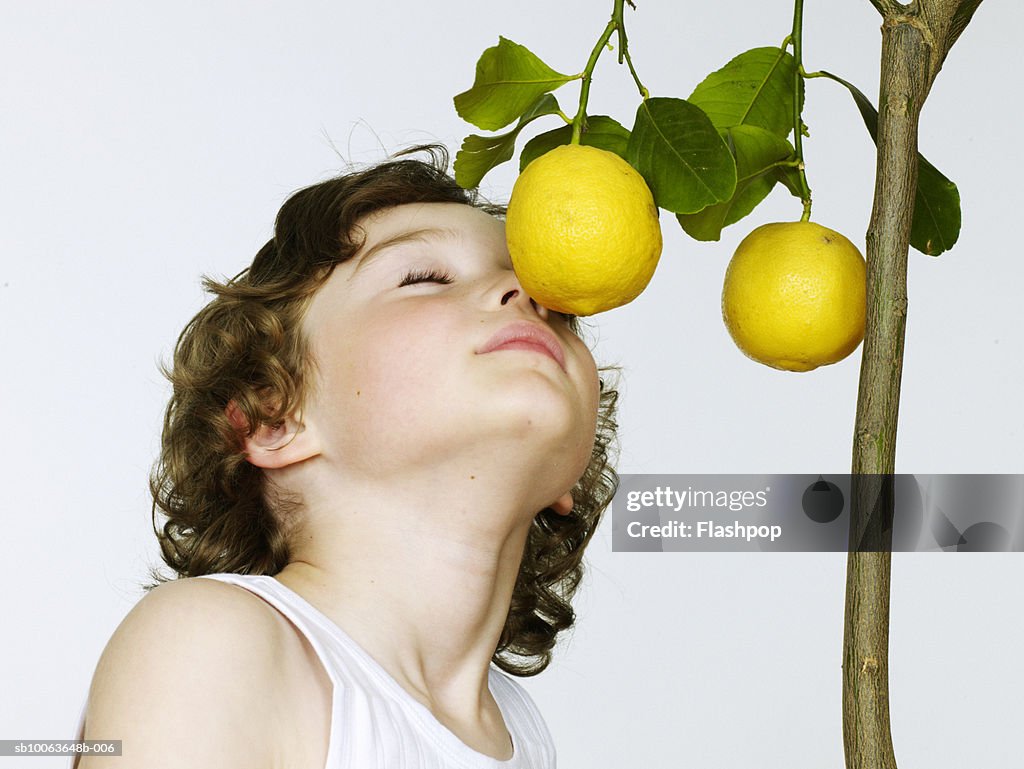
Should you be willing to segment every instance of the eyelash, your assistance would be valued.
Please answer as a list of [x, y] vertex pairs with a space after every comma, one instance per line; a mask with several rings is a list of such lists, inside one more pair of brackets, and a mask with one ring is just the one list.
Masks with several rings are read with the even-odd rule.
[[398, 287], [420, 283], [429, 282], [444, 284], [449, 284], [454, 282], [454, 276], [445, 271], [429, 270], [410, 270], [403, 278]]
[[[411, 270], [404, 276], [399, 285], [399, 287], [427, 282], [433, 282], [443, 284], [450, 284], [454, 282], [454, 277], [448, 271], [429, 270]], [[572, 324], [578, 317], [568, 313], [554, 312], [559, 316], [567, 323]]]

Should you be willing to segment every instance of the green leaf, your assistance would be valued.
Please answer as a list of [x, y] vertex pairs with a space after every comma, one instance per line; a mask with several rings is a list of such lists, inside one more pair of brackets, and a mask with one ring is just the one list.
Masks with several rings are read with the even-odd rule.
[[487, 137], [476, 135], [469, 135], [463, 142], [454, 162], [455, 176], [456, 182], [464, 188], [469, 189], [478, 186], [486, 174], [496, 166], [512, 158], [517, 137], [526, 125], [541, 116], [558, 113], [560, 109], [555, 97], [549, 93], [543, 95], [523, 114], [515, 128], [511, 131], [500, 135]]
[[499, 44], [484, 51], [477, 63], [475, 80], [472, 88], [454, 97], [456, 111], [464, 120], [485, 130], [497, 130], [507, 125], [524, 114], [541, 96], [578, 77], [561, 74], [552, 69], [526, 48], [503, 37], [499, 37]]
[[733, 196], [725, 202], [709, 206], [695, 214], [677, 215], [680, 225], [693, 238], [703, 241], [718, 241], [723, 228], [738, 221], [747, 215], [768, 195], [780, 178], [775, 172], [778, 168], [777, 163], [791, 159], [794, 153], [793, 148], [787, 140], [761, 128], [739, 125], [725, 130], [724, 137], [735, 158], [738, 178]]
[[793, 129], [794, 119], [794, 96], [795, 60], [787, 51], [774, 47], [751, 49], [735, 57], [722, 68], [708, 75], [695, 89], [688, 101], [704, 110], [719, 131], [739, 125], [752, 125], [769, 131], [785, 139]]
[[802, 200], [803, 193], [802, 192], [799, 171], [793, 167], [780, 167], [774, 170], [777, 180], [783, 184], [794, 197]]
[[[597, 115], [587, 117], [587, 126], [581, 135], [580, 143], [613, 152], [625, 160], [630, 131], [610, 117]], [[572, 125], [566, 125], [538, 135], [525, 144], [520, 156], [520, 171], [524, 170], [531, 161], [557, 147], [571, 143]]]
[[961, 223], [960, 197], [956, 185], [919, 154], [918, 177], [910, 239], [911, 245], [924, 254], [936, 256], [952, 248], [958, 239]]
[[[950, 249], [957, 241], [961, 225], [960, 197], [956, 185], [918, 153], [918, 176], [910, 238], [910, 244], [919, 251], [927, 255], [936, 256]], [[858, 89], [850, 83], [830, 73], [822, 71], [821, 74], [845, 86], [851, 94], [872, 139], [877, 145], [878, 113], [870, 100]]]
[[648, 98], [639, 105], [627, 149], [627, 160], [646, 179], [658, 206], [674, 213], [694, 213], [709, 205], [728, 200], [736, 187], [736, 168], [732, 155], [721, 136], [704, 112], [685, 100], [673, 98]]

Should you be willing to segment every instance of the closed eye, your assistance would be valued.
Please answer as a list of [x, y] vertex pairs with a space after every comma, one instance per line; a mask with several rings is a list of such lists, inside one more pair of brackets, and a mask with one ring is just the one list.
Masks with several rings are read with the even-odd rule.
[[420, 283], [432, 283], [449, 284], [454, 282], [454, 276], [445, 271], [431, 270], [410, 270], [403, 278], [399, 284], [399, 287]]

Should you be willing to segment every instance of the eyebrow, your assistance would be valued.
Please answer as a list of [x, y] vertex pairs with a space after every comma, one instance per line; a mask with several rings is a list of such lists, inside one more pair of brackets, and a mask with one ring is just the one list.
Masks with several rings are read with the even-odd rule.
[[453, 228], [439, 227], [426, 227], [402, 232], [376, 243], [359, 256], [352, 274], [353, 276], [383, 251], [395, 246], [411, 242], [450, 241], [461, 238], [461, 232]]

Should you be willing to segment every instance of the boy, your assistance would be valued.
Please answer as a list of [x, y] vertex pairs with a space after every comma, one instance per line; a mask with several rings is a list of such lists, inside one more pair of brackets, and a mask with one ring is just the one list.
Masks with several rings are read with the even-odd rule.
[[607, 461], [616, 392], [602, 388], [591, 354], [575, 332], [575, 319], [549, 311], [526, 296], [511, 269], [498, 209], [482, 204], [447, 177], [444, 149], [428, 146], [429, 162], [401, 158], [307, 188], [290, 197], [278, 215], [274, 236], [245, 271], [226, 284], [204, 281], [217, 297], [189, 323], [179, 340], [168, 376], [175, 388], [165, 418], [161, 456], [150, 481], [155, 504], [167, 519], [157, 531], [165, 561], [177, 576], [152, 589], [117, 628], [98, 664], [85, 714], [84, 739], [122, 739], [122, 757], [82, 757], [81, 769], [181, 766], [315, 769], [341, 767], [552, 767], [556, 763], [549, 733], [526, 692], [500, 671], [531, 676], [547, 666], [557, 634], [573, 625], [570, 599], [581, 578], [583, 553], [617, 480]]

